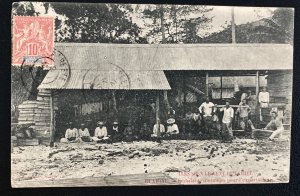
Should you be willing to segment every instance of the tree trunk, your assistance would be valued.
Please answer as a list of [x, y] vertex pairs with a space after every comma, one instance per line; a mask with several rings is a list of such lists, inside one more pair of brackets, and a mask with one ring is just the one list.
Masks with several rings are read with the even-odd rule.
[[165, 44], [166, 42], [165, 35], [165, 31], [164, 16], [164, 10], [163, 5], [160, 5], [160, 16], [161, 26], [162, 40], [162, 44]]

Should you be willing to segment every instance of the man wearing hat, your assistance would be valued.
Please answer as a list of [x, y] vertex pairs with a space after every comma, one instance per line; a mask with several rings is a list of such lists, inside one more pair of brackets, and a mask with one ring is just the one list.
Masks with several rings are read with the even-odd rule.
[[167, 125], [168, 123], [167, 128], [167, 135], [172, 135], [179, 134], [179, 130], [177, 124], [175, 123], [175, 119], [173, 118], [171, 118], [167, 120]]
[[70, 122], [66, 125], [68, 125], [68, 129], [67, 129], [65, 134], [65, 138], [61, 138], [61, 140], [60, 141], [64, 143], [73, 142], [78, 142], [80, 141], [79, 136], [78, 130], [74, 127], [72, 122]]
[[154, 124], [153, 129], [153, 134], [151, 134], [151, 137], [155, 138], [159, 137], [163, 134], [165, 133], [165, 128], [163, 124], [161, 124], [160, 119], [157, 119], [156, 122], [156, 124]]
[[90, 142], [91, 140], [90, 134], [88, 129], [83, 122], [82, 124], [81, 122], [81, 126], [79, 130], [79, 137], [80, 137], [82, 141], [86, 142]]
[[114, 121], [113, 124], [112, 128], [111, 137], [113, 141], [118, 141], [122, 139], [121, 135], [122, 136], [121, 130], [120, 130], [118, 121]]
[[271, 141], [274, 141], [274, 139], [276, 136], [280, 136], [280, 134], [284, 131], [284, 127], [283, 126], [282, 121], [278, 116], [277, 112], [275, 111], [271, 111], [271, 120], [266, 126], [264, 129], [264, 130], [271, 129], [274, 131], [268, 139]]
[[104, 141], [108, 139], [109, 139], [107, 132], [107, 129], [105, 125], [104, 127], [104, 122], [102, 121], [98, 121], [97, 124], [98, 126], [96, 127], [94, 137], [92, 137], [92, 140], [97, 142], [100, 141]]
[[227, 141], [231, 142], [233, 138], [232, 124], [234, 115], [234, 111], [232, 107], [230, 105], [230, 101], [228, 100], [226, 100], [226, 104], [225, 107], [221, 108], [220, 111], [223, 112], [224, 112], [222, 122], [222, 129], [221, 133], [222, 141]]

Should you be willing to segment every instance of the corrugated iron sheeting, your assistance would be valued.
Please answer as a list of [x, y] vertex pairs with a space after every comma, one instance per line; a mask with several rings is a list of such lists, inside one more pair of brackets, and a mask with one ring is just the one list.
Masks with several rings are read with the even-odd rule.
[[135, 71], [113, 70], [108, 71], [94, 70], [88, 70], [85, 69], [81, 70], [70, 70], [69, 74], [67, 70], [50, 70], [39, 87], [37, 89], [116, 89], [139, 90], [167, 90], [171, 89], [166, 77], [163, 71]]
[[145, 44], [110, 44], [88, 43], [55, 43], [55, 48], [65, 55], [72, 69], [81, 69], [83, 68], [109, 70], [113, 67], [119, 67], [126, 70], [280, 70], [293, 69], [293, 47], [288, 44], [161, 44], [157, 45]]

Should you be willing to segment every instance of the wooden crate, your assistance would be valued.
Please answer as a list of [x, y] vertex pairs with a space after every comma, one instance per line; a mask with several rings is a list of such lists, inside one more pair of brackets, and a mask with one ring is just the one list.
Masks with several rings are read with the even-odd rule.
[[19, 139], [17, 140], [18, 146], [34, 146], [39, 145], [39, 139]]

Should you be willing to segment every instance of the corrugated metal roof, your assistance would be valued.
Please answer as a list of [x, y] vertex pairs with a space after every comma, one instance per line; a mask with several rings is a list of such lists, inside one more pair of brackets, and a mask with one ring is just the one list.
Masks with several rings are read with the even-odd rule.
[[280, 70], [293, 69], [293, 47], [288, 44], [160, 44], [156, 45], [152, 44], [112, 44], [90, 43], [55, 43], [55, 48], [64, 54], [69, 63], [71, 69], [93, 69], [110, 70], [113, 65], [127, 70]]
[[55, 43], [55, 49], [61, 53], [68, 62], [69, 67], [66, 71], [66, 65], [60, 69], [59, 63], [61, 56], [55, 56], [55, 61], [56, 69], [49, 72], [38, 89], [143, 89], [158, 89], [156, 90], [170, 89], [169, 84], [163, 72], [165, 70], [282, 70], [293, 69], [293, 46], [285, 44], [161, 44], [157, 45], [143, 44], [112, 44], [90, 43]]
[[139, 90], [141, 89], [146, 90], [167, 90], [171, 89], [169, 84], [163, 71], [133, 71], [111, 70], [106, 71], [100, 70], [71, 70], [68, 74], [68, 70], [50, 70], [44, 79], [42, 83], [37, 89], [116, 89]]

